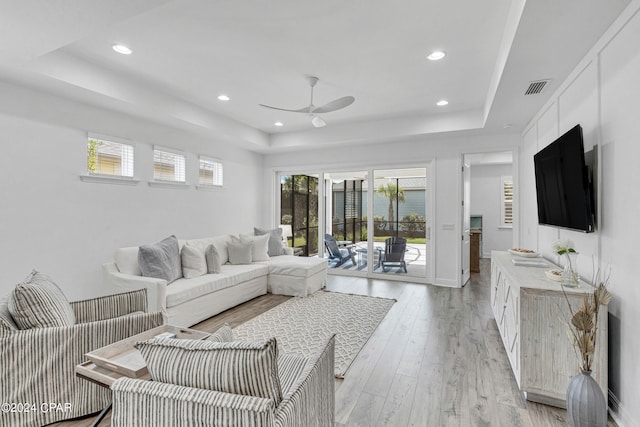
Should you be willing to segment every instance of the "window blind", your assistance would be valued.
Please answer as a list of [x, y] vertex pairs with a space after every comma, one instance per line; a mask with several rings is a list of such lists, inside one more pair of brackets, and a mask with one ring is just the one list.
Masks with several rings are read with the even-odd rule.
[[186, 159], [184, 155], [172, 152], [161, 150], [163, 149], [154, 148], [154, 180], [178, 182], [186, 182]]
[[508, 226], [513, 224], [513, 181], [511, 177], [502, 177], [502, 225]]
[[87, 170], [89, 174], [109, 175], [114, 176], [133, 177], [134, 169], [134, 148], [132, 145], [101, 139], [88, 137], [87, 162]]
[[218, 160], [201, 156], [200, 155], [199, 164], [199, 185], [219, 186], [223, 186], [223, 167], [222, 163]]

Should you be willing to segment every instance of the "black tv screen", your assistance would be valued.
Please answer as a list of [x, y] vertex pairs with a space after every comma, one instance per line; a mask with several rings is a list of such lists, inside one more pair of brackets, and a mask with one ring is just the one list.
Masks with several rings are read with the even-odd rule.
[[586, 232], [593, 232], [594, 224], [594, 214], [590, 181], [585, 159], [582, 130], [581, 125], [577, 125], [552, 143], [534, 155], [535, 174], [539, 224], [559, 227]]

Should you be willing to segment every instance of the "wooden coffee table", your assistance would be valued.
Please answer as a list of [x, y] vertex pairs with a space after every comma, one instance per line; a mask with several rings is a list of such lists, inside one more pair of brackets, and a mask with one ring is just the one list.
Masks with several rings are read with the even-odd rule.
[[[190, 339], [201, 340], [207, 338], [211, 334], [196, 330], [168, 325], [162, 325], [98, 349], [86, 354], [89, 360], [76, 366], [75, 370], [76, 376], [94, 383], [103, 387], [109, 388], [117, 378], [127, 377], [150, 380], [150, 376], [140, 352], [134, 348], [136, 342], [148, 340], [164, 333], [175, 334], [175, 339]], [[111, 409], [111, 403], [97, 417], [92, 426], [97, 426]]]

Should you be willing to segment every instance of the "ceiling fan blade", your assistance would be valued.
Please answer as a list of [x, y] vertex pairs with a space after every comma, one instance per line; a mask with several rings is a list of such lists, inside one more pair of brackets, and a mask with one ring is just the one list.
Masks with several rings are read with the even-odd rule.
[[356, 99], [352, 96], [347, 96], [340, 98], [330, 102], [320, 107], [313, 109], [312, 113], [326, 113], [338, 110], [346, 107], [352, 104]]
[[310, 112], [310, 108], [309, 106], [299, 109], [295, 110], [289, 109], [280, 108], [266, 105], [262, 104], [257, 104], [260, 106], [267, 108], [276, 110], [289, 112], [304, 113], [308, 113]]

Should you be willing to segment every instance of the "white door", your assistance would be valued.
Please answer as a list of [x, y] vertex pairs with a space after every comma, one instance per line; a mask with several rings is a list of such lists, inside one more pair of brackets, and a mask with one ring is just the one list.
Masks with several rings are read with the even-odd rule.
[[461, 222], [462, 226], [462, 252], [461, 256], [462, 264], [462, 268], [461, 285], [463, 286], [470, 280], [470, 189], [470, 166], [463, 161], [462, 172], [462, 181], [463, 185], [462, 192], [461, 210], [462, 220]]

